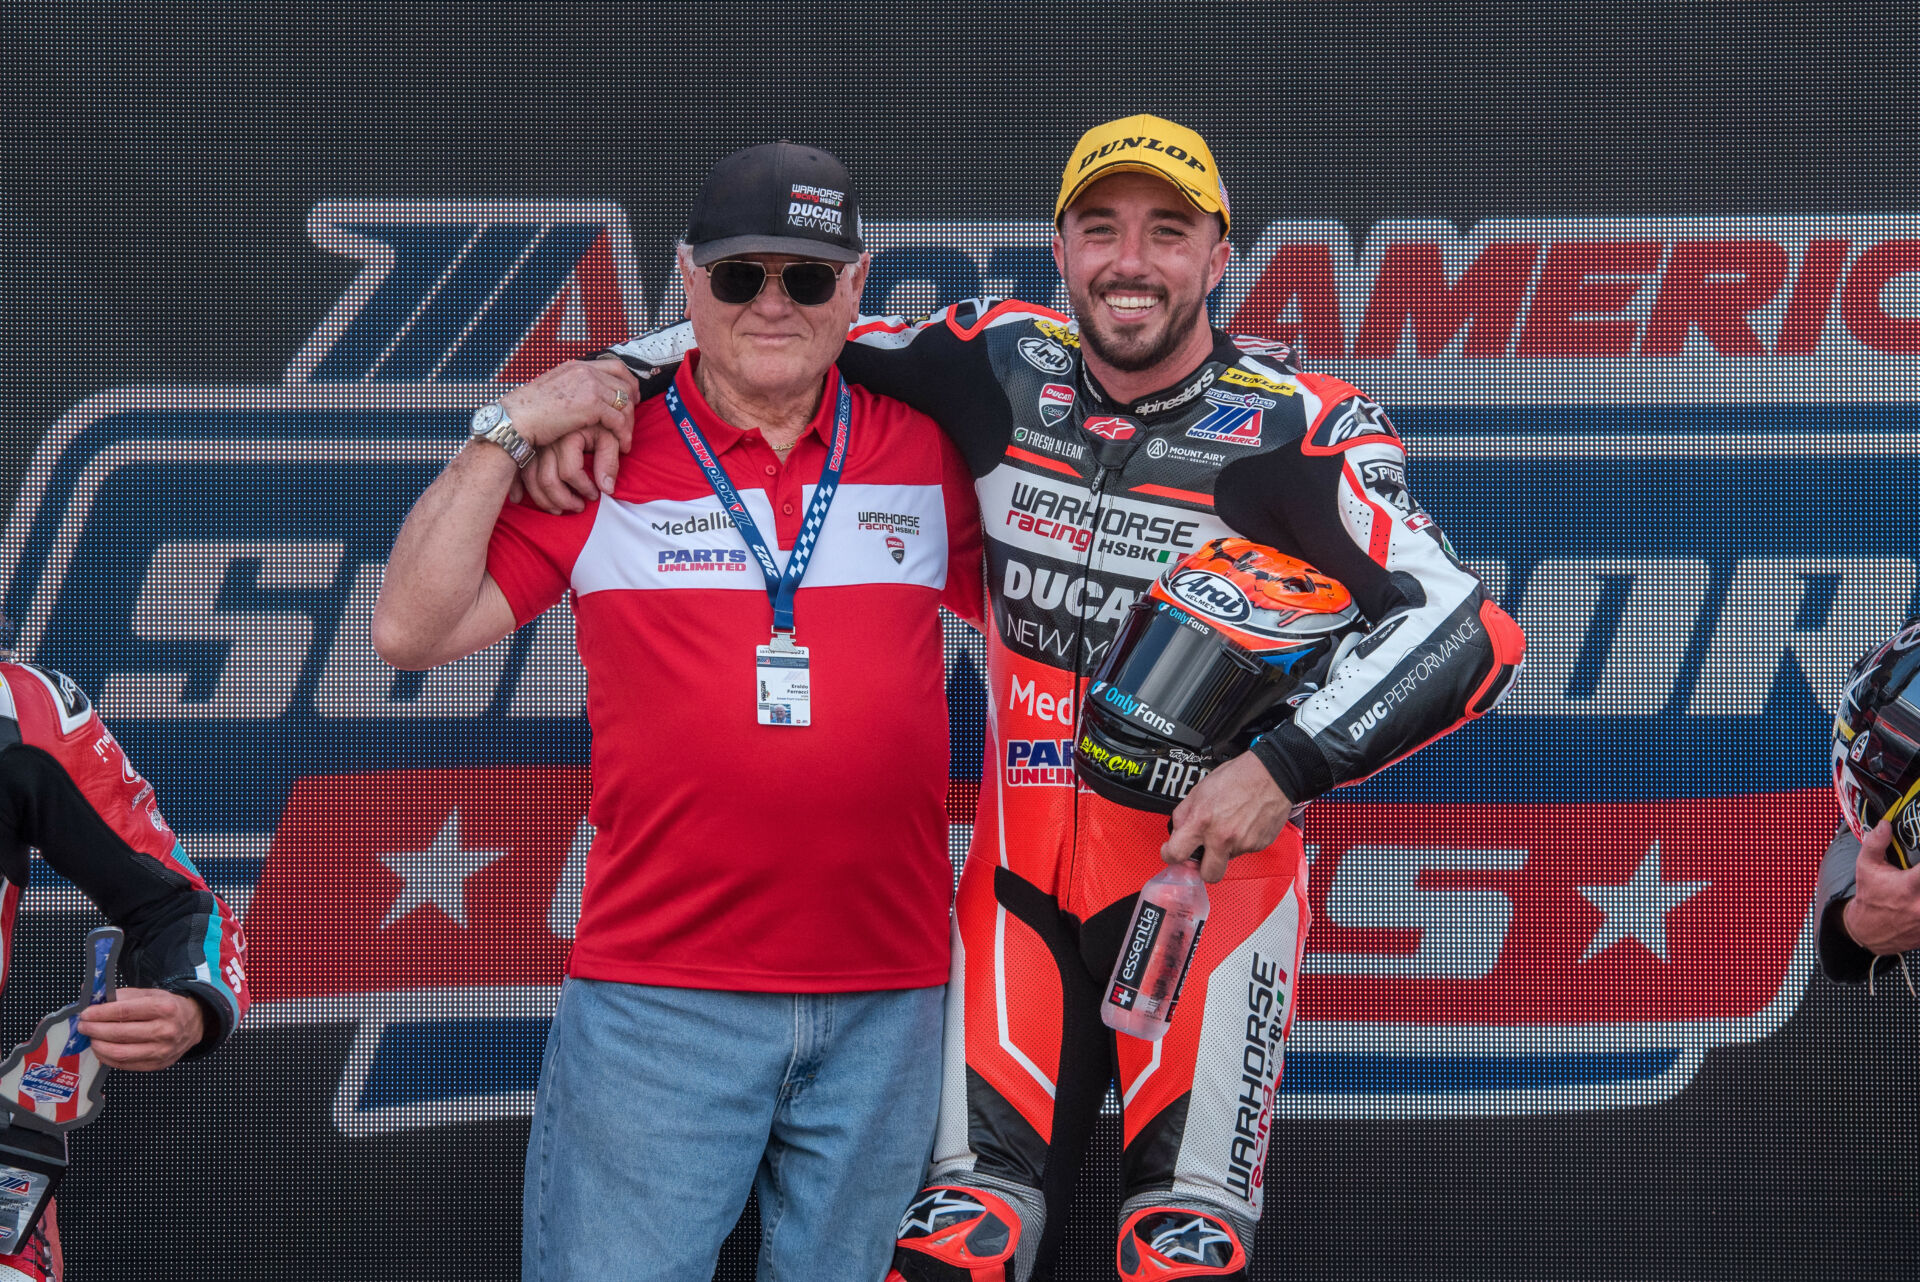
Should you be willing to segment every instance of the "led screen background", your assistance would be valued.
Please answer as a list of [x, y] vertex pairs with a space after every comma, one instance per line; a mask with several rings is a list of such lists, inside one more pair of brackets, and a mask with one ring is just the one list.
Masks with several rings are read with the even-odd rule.
[[[561, 617], [447, 675], [394, 681], [359, 644], [390, 536], [494, 377], [675, 315], [668, 251], [705, 167], [733, 148], [784, 136], [831, 147], [860, 181], [877, 258], [868, 309], [920, 310], [986, 289], [1054, 301], [1044, 236], [1062, 157], [1085, 126], [1140, 109], [1182, 120], [1210, 139], [1233, 195], [1238, 263], [1214, 303], [1222, 324], [1302, 341], [1307, 361], [1373, 392], [1409, 440], [1411, 486], [1531, 637], [1529, 674], [1496, 715], [1309, 813], [1316, 923], [1272, 1149], [1256, 1278], [1909, 1277], [1918, 1265], [1912, 998], [1836, 988], [1809, 972], [1812, 873], [1834, 817], [1823, 786], [1826, 710], [1844, 664], [1913, 607], [1920, 240], [1911, 21], [1897, 5], [1713, 15], [1686, 5], [1503, 12], [1354, 6], [975, 6], [941, 10], [857, 4], [483, 10], [425, 19], [370, 5], [241, 17], [135, 5], [12, 16], [9, 150], [0, 183], [0, 477], [11, 500], [4, 607], [31, 655], [71, 673], [100, 703], [208, 876], [246, 912], [261, 1003], [228, 1051], [157, 1077], [115, 1076], [103, 1120], [78, 1135], [62, 1213], [73, 1277], [516, 1277], [524, 1114], [567, 935], [587, 744]], [[362, 822], [377, 797], [431, 841], [454, 811], [518, 840], [495, 918], [395, 941], [341, 916], [346, 882], [379, 885], [381, 844]], [[446, 237], [547, 227], [531, 253], [495, 264], [506, 308], [426, 343], [396, 291], [374, 302], [368, 260], [424, 271]], [[19, 1036], [74, 987], [88, 912], [55, 879], [35, 877], [21, 918], [3, 1026]], [[1109, 1276], [1117, 1125], [1104, 1121], [1069, 1225], [1059, 1278]], [[950, 669], [957, 760], [979, 747], [980, 693], [958, 636]], [[750, 1277], [749, 1229], [729, 1246], [720, 1277]]]

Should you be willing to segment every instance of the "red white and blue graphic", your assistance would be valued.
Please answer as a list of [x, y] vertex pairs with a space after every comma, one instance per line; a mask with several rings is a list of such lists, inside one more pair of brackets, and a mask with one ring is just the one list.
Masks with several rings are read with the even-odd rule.
[[1236, 392], [1217, 389], [1206, 392], [1206, 400], [1212, 407], [1206, 415], [1187, 430], [1186, 436], [1205, 440], [1225, 442], [1248, 446], [1259, 446], [1262, 442], [1263, 411], [1277, 406], [1276, 399], [1251, 392]]
[[[1833, 218], [1377, 224], [1360, 245], [1338, 224], [1273, 224], [1235, 262], [1214, 300], [1217, 318], [1360, 386], [1389, 410], [1410, 456], [1403, 481], [1529, 635], [1528, 666], [1496, 713], [1306, 812], [1314, 916], [1279, 1107], [1302, 1116], [1435, 1116], [1631, 1106], [1681, 1091], [1714, 1048], [1767, 1037], [1797, 1007], [1808, 980], [1815, 867], [1837, 815], [1826, 785], [1829, 711], [1847, 665], [1915, 605], [1920, 362], [1920, 219]], [[82, 402], [49, 429], [31, 461], [5, 537], [3, 614], [20, 622], [19, 650], [76, 678], [154, 783], [196, 863], [245, 917], [255, 1005], [246, 1022], [356, 1024], [332, 1112], [348, 1136], [527, 1112], [590, 850], [585, 693], [564, 605], [498, 645], [434, 673], [396, 673], [374, 657], [366, 635], [385, 557], [405, 512], [447, 459], [473, 408], [553, 364], [677, 315], [672, 296], [645, 307], [622, 212], [596, 204], [332, 203], [309, 216], [313, 241], [363, 268], [276, 387], [124, 387]], [[1028, 224], [873, 224], [866, 313], [1000, 292], [1057, 304], [1045, 221]], [[950, 646], [955, 831], [972, 820], [985, 701], [974, 649]], [[1033, 741], [1021, 759], [987, 763], [1037, 787], [1070, 768], [1056, 741]], [[1219, 441], [1271, 433], [1260, 402], [1214, 400]]]
[[88, 1123], [97, 1113], [105, 1072], [90, 1039], [77, 1029], [78, 1018], [91, 1005], [112, 1000], [116, 989], [116, 969], [124, 934], [115, 927], [104, 927], [90, 933], [85, 941], [89, 967], [79, 1000], [48, 1014], [0, 1066], [0, 1108], [27, 1126], [49, 1131], [65, 1131]]

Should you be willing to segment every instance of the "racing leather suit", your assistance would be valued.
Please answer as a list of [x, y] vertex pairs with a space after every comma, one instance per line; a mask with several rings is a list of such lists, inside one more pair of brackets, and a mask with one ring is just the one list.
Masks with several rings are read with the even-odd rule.
[[[162, 988], [193, 998], [202, 1010], [206, 1034], [187, 1057], [206, 1055], [229, 1036], [250, 1003], [244, 971], [244, 939], [237, 921], [193, 866], [157, 806], [153, 790], [131, 764], [82, 691], [63, 674], [20, 663], [0, 662], [0, 985], [8, 972], [16, 910], [29, 877], [29, 847], [37, 848], [50, 867], [76, 885], [127, 937], [121, 977], [128, 986]], [[51, 1209], [31, 1241], [17, 1254], [0, 1254], [0, 1280], [58, 1278], [59, 1249]]]
[[[1086, 370], [1071, 320], [1026, 303], [974, 299], [916, 323], [862, 319], [838, 363], [848, 378], [924, 411], [955, 439], [976, 479], [985, 536], [992, 625], [988, 640], [986, 761], [972, 843], [957, 895], [942, 1107], [928, 1192], [909, 1212], [896, 1265], [908, 1277], [1002, 1277], [916, 1261], [903, 1239], [927, 1236], [970, 1190], [1018, 1221], [1002, 1254], [1017, 1279], [1048, 1272], [1079, 1161], [1110, 1080], [1123, 1110], [1123, 1221], [1151, 1207], [1199, 1207], [1247, 1237], [1259, 1216], [1270, 1119], [1309, 915], [1298, 806], [1338, 785], [1361, 779], [1492, 707], [1518, 672], [1524, 641], [1406, 489], [1403, 445], [1385, 414], [1349, 384], [1296, 369], [1283, 345], [1216, 334], [1210, 358], [1173, 386], [1129, 404], [1112, 402]], [[1108, 1032], [1097, 1010], [1140, 886], [1159, 869], [1167, 819], [1107, 802], [1073, 782], [1077, 704], [1131, 605], [1167, 566], [1209, 539], [1238, 534], [1302, 559], [1346, 585], [1371, 629], [1314, 694], [1253, 748], [1297, 809], [1271, 848], [1237, 857], [1210, 893], [1211, 912], [1170, 1031], [1152, 1044]], [[685, 325], [616, 347], [648, 393], [690, 337]], [[1149, 781], [1181, 797], [1193, 778]]]

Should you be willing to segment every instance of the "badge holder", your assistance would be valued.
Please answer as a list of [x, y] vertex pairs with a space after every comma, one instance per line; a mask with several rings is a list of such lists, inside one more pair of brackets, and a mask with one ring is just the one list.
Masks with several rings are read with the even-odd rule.
[[0, 1107], [6, 1111], [8, 1124], [0, 1134], [0, 1254], [18, 1253], [30, 1239], [68, 1166], [66, 1133], [95, 1118], [106, 1073], [89, 1038], [77, 1031], [77, 1020], [85, 1008], [114, 998], [116, 965], [124, 936], [119, 929], [108, 927], [93, 932], [86, 938], [92, 972], [77, 1001], [44, 1017], [29, 1040], [19, 1045], [0, 1067]]
[[769, 644], [756, 648], [757, 724], [804, 727], [810, 725], [809, 650], [794, 644], [792, 632], [775, 630]]

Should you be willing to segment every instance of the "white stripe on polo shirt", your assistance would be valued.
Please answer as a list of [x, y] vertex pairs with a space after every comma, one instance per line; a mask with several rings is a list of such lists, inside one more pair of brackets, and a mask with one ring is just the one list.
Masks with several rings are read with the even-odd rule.
[[[766, 592], [764, 579], [745, 542], [715, 495], [699, 499], [632, 502], [602, 498], [592, 529], [572, 569], [571, 586], [577, 596], [612, 590], [720, 589]], [[835, 494], [801, 587], [901, 584], [942, 591], [947, 579], [949, 550], [943, 494], [939, 485], [842, 484]], [[749, 488], [739, 493], [764, 537], [771, 539], [777, 526], [766, 490]], [[774, 547], [775, 561], [784, 568], [789, 553]], [[810, 504], [815, 486], [803, 487], [802, 504]]]

